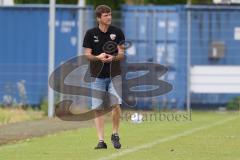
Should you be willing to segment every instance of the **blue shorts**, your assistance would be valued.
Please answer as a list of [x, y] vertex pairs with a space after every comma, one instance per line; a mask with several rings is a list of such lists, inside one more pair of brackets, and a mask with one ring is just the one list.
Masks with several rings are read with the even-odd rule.
[[[101, 108], [101, 104], [102, 104], [104, 99], [108, 98], [108, 106], [102, 106], [103, 107], [107, 107], [118, 104], [122, 104], [122, 79], [121, 75], [116, 76], [111, 78], [98, 78], [92, 77], [91, 87], [92, 91], [91, 92], [92, 96], [92, 101], [91, 99], [92, 105], [92, 109]], [[105, 97], [106, 96], [106, 92], [108, 92], [114, 95], [115, 96], [111, 96]], [[104, 92], [100, 93], [93, 90], [97, 90], [104, 91]], [[97, 98], [93, 98], [94, 97], [99, 97]], [[103, 93], [105, 92], [105, 94]]]

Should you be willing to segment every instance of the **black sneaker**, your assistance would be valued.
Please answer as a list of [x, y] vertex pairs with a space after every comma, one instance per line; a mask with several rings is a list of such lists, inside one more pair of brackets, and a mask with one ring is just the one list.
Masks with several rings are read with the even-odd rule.
[[104, 142], [99, 142], [95, 148], [93, 149], [107, 149], [107, 144]]
[[118, 134], [112, 134], [111, 136], [111, 140], [114, 147], [114, 148], [119, 149], [121, 148], [121, 145], [119, 141], [120, 139]]

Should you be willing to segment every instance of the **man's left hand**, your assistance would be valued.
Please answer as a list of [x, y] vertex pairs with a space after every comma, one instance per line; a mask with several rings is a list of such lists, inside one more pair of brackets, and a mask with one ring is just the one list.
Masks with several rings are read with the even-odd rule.
[[107, 54], [106, 57], [105, 62], [109, 63], [113, 61], [114, 57], [114, 56]]

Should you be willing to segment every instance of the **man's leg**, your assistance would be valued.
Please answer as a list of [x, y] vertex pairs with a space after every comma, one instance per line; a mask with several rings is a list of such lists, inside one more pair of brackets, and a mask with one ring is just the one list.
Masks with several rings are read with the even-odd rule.
[[119, 132], [120, 121], [121, 115], [121, 110], [120, 105], [116, 105], [112, 111], [112, 133], [114, 134]]
[[96, 128], [99, 141], [104, 141], [104, 115], [101, 115], [101, 111], [97, 111], [96, 110], [95, 115], [96, 118], [94, 119]]
[[[96, 109], [95, 114], [95, 118], [94, 120], [96, 128], [98, 139], [99, 140], [98, 145], [94, 148], [97, 149], [106, 149], [107, 147], [106, 143], [104, 141], [104, 114], [101, 113], [105, 111], [103, 111], [101, 106], [100, 106], [102, 102], [101, 100], [94, 98], [92, 98], [92, 109]], [[104, 93], [100, 93], [94, 90], [98, 90], [105, 91], [106, 85], [106, 80], [104, 79], [97, 78], [91, 83], [92, 91], [92, 96], [95, 97], [101, 97], [102, 101], [103, 99], [105, 94]], [[97, 107], [100, 107], [98, 110]]]
[[119, 149], [121, 148], [121, 146], [119, 134], [119, 128], [120, 122], [121, 110], [120, 105], [116, 105], [114, 109], [112, 110], [112, 114], [113, 128], [111, 137], [111, 141], [114, 147], [114, 148]]
[[99, 141], [96, 147], [94, 148], [97, 149], [107, 149], [107, 145], [104, 141], [104, 115], [101, 115], [101, 111], [97, 111], [95, 112], [96, 118], [94, 119], [96, 128]]
[[121, 76], [117, 76], [112, 79], [110, 84], [109, 87], [109, 92], [116, 96], [117, 97], [117, 101], [114, 97], [110, 97], [110, 104], [114, 105], [112, 112], [112, 120], [113, 126], [112, 130], [113, 134], [111, 136], [111, 140], [114, 147], [114, 148], [119, 149], [121, 148], [119, 133], [120, 120], [121, 116], [121, 109], [120, 104], [122, 104], [122, 81]]

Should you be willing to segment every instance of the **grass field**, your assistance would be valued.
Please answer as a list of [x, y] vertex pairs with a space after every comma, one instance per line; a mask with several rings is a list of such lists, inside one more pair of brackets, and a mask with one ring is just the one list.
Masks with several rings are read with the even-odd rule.
[[94, 150], [93, 148], [97, 142], [95, 128], [84, 128], [72, 131], [67, 131], [56, 134], [43, 137], [35, 138], [13, 144], [11, 144], [0, 146], [0, 160], [84, 160], [97, 159], [139, 160], [223, 160], [240, 160], [240, 117], [239, 113], [202, 112], [192, 112], [192, 121], [146, 121], [139, 124], [134, 124], [129, 121], [123, 120], [121, 124], [121, 128], [120, 133], [122, 145], [122, 149], [118, 150], [114, 150], [110, 142], [111, 127], [111, 123], [108, 122], [105, 127], [106, 139], [108, 146], [108, 150]]

